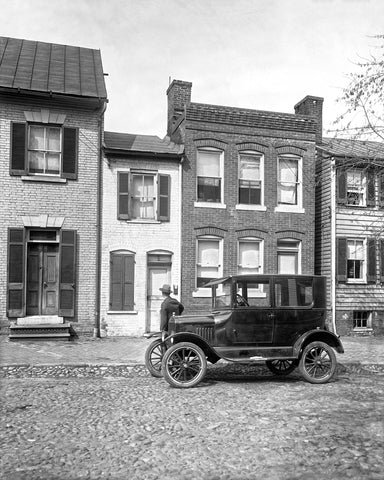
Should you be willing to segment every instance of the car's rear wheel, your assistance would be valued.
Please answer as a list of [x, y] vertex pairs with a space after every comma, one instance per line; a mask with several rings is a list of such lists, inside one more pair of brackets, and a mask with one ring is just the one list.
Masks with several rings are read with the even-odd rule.
[[207, 369], [207, 361], [206, 356], [202, 349], [193, 343], [187, 342], [181, 342], [170, 347], [164, 354], [162, 364], [162, 372], [165, 379], [171, 386], [178, 388], [190, 388], [196, 386], [205, 376]]
[[162, 359], [165, 352], [166, 348], [164, 344], [161, 339], [157, 339], [150, 344], [145, 353], [145, 363], [146, 367], [152, 376], [159, 378], [163, 376], [161, 371]]
[[337, 365], [336, 356], [331, 346], [321, 341], [316, 341], [309, 344], [305, 347], [299, 362], [299, 369], [301, 374], [305, 380], [311, 383], [320, 384], [328, 382], [332, 378], [335, 373]]
[[266, 363], [267, 368], [274, 374], [280, 376], [287, 375], [294, 371], [298, 365], [298, 361], [296, 360], [292, 360], [285, 359], [281, 360], [267, 360]]

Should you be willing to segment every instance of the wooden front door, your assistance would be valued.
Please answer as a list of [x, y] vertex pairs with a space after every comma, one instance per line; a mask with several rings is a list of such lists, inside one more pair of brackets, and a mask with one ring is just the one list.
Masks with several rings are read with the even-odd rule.
[[162, 293], [159, 289], [165, 284], [170, 284], [170, 267], [166, 266], [162, 267], [158, 266], [151, 266], [148, 270], [148, 282], [147, 305], [147, 332], [156, 332], [160, 331], [160, 310], [161, 304], [164, 299]]
[[58, 315], [59, 271], [59, 248], [58, 244], [28, 243], [27, 271], [27, 315]]

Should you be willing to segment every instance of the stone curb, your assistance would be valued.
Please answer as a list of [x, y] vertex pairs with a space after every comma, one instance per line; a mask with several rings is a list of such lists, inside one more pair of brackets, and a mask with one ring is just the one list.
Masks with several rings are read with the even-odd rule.
[[[60, 378], [67, 377], [93, 378], [98, 377], [124, 377], [124, 378], [150, 375], [142, 363], [83, 363], [79, 364], [9, 364], [0, 366], [0, 378], [47, 378], [56, 377]], [[208, 375], [229, 375], [233, 374], [254, 375], [256, 370], [258, 374], [271, 373], [264, 365], [260, 364], [250, 366], [235, 364], [221, 364], [219, 365], [211, 366]], [[337, 370], [337, 374], [384, 374], [384, 364], [372, 364], [350, 363], [348, 364], [338, 364]]]

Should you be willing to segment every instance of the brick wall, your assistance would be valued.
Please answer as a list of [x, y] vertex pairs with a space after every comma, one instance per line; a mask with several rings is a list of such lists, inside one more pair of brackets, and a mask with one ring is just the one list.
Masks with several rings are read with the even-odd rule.
[[[76, 301], [76, 318], [67, 319], [74, 323], [74, 330], [80, 334], [92, 334], [95, 323], [96, 307], [96, 281], [97, 199], [98, 157], [98, 114], [94, 111], [67, 108], [62, 105], [53, 106], [49, 102], [13, 103], [5, 98], [0, 103], [0, 189], [5, 200], [0, 211], [0, 247], [3, 254], [0, 258], [0, 325], [6, 327], [9, 323], [6, 316], [7, 242], [7, 227], [23, 227], [22, 216], [37, 216], [43, 214], [53, 217], [64, 217], [63, 229], [77, 229], [78, 239]], [[78, 180], [68, 180], [66, 184], [24, 181], [18, 176], [9, 176], [11, 121], [25, 122], [24, 111], [40, 111], [40, 108], [47, 108], [52, 112], [66, 114], [65, 126], [79, 127]]]

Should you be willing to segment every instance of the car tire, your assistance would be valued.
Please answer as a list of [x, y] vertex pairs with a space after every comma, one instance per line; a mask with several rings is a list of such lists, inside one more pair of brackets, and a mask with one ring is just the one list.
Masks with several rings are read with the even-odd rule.
[[337, 364], [336, 356], [331, 346], [321, 341], [316, 341], [307, 345], [304, 349], [299, 362], [299, 370], [304, 379], [310, 383], [319, 384], [327, 383], [335, 375]]
[[202, 349], [193, 343], [187, 342], [180, 342], [167, 349], [163, 357], [162, 364], [162, 371], [164, 378], [172, 387], [179, 388], [190, 388], [199, 384], [203, 379], [207, 370], [207, 361], [206, 356]]
[[283, 376], [287, 375], [291, 373], [296, 369], [298, 365], [298, 361], [296, 360], [292, 360], [285, 359], [281, 360], [267, 360], [266, 363], [267, 368], [274, 374], [279, 376]]
[[161, 369], [162, 361], [163, 356], [166, 350], [165, 346], [161, 339], [157, 339], [150, 344], [145, 353], [145, 363], [146, 367], [152, 376], [159, 378], [163, 376]]

